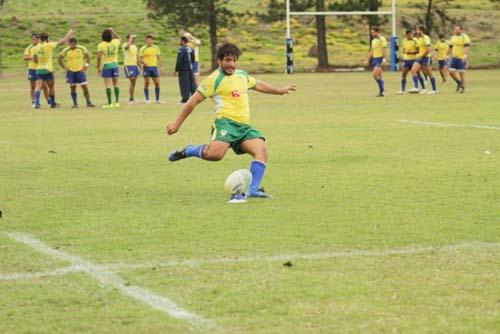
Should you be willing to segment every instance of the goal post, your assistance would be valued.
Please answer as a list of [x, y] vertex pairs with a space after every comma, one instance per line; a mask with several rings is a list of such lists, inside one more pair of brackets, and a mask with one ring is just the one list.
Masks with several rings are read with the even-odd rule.
[[358, 15], [356, 16], [373, 15], [388, 15], [392, 16], [392, 32], [390, 40], [390, 67], [391, 71], [398, 71], [398, 59], [397, 55], [398, 49], [398, 39], [396, 35], [396, 0], [392, 0], [391, 11], [336, 11], [314, 12], [292, 12], [290, 9], [290, 0], [286, 0], [286, 74], [293, 74], [293, 41], [291, 37], [291, 24], [290, 22], [291, 16], [351, 16]]

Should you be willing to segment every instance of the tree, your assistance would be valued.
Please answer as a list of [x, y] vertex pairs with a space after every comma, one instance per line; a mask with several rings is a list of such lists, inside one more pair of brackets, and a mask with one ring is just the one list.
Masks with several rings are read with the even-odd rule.
[[[381, 4], [381, 0], [337, 0], [330, 4], [329, 9], [335, 11], [378, 11]], [[371, 42], [371, 36], [370, 32], [372, 27], [379, 24], [386, 23], [377, 15], [369, 15], [361, 17], [361, 20], [368, 22], [368, 41]]]
[[[426, 4], [419, 4], [418, 8], [424, 11], [424, 14], [415, 16], [416, 21], [407, 19], [410, 17], [402, 17], [400, 22], [405, 29], [409, 29], [414, 28], [415, 24], [424, 24], [426, 27], [426, 33], [430, 35], [433, 31], [435, 34], [446, 33], [449, 29], [449, 27], [455, 25], [457, 22], [457, 18], [448, 15], [447, 8], [450, 8], [455, 0], [427, 0]], [[459, 20], [461, 21], [465, 21], [465, 16]], [[492, 1], [500, 1], [500, 0], [489, 0]]]
[[[326, 39], [326, 30], [325, 15], [316, 15], [315, 20], [316, 18], [317, 42], [317, 52], [318, 68], [324, 68], [328, 67], [328, 53]], [[316, 11], [318, 12], [325, 11], [325, 0], [316, 0]]]
[[[3, 76], [3, 67], [2, 56], [3, 48], [1, 34], [0, 35], [0, 78], [4, 77]], [[0, 18], [1, 20], [3, 9], [3, 8], [7, 0], [0, 0]]]
[[226, 27], [233, 23], [234, 14], [227, 6], [230, 0], [146, 0], [146, 6], [151, 12], [151, 16], [156, 19], [165, 18], [168, 26], [175, 29], [187, 29], [199, 25], [207, 25], [209, 28], [211, 56], [212, 70], [218, 67], [216, 54], [218, 38], [217, 31], [218, 27]]
[[[267, 13], [263, 14], [259, 12], [255, 14], [263, 21], [266, 22], [273, 22], [283, 20], [285, 16], [286, 12], [286, 0], [270, 0], [267, 7]], [[316, 0], [290, 0], [290, 7], [291, 11], [305, 11], [313, 7]]]
[[[316, 26], [317, 48], [317, 54], [318, 68], [325, 68], [329, 66], [328, 61], [328, 55], [326, 39], [326, 24], [324, 15], [316, 15], [315, 18]], [[285, 17], [286, 11], [286, 1], [270, 0], [267, 9], [267, 14], [258, 14], [262, 20], [268, 22], [281, 20]], [[290, 0], [290, 7], [291, 11], [307, 11], [314, 7], [316, 11], [325, 11], [326, 7], [325, 4], [325, 0]]]

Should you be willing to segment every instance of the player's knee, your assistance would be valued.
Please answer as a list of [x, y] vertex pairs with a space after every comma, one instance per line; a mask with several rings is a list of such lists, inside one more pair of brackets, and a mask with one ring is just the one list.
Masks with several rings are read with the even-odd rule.
[[204, 160], [213, 161], [218, 161], [222, 160], [225, 154], [225, 151], [217, 150], [213, 150], [215, 149], [208, 147], [210, 146], [206, 146], [203, 151], [202, 154], [202, 156]]

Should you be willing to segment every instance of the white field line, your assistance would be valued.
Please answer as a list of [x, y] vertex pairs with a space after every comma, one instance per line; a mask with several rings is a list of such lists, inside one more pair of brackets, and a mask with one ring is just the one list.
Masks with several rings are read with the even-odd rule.
[[428, 126], [439, 127], [447, 127], [468, 128], [484, 129], [495, 130], [500, 130], [500, 127], [483, 125], [465, 124], [441, 123], [443, 122], [432, 122], [413, 120], [399, 120], [400, 123], [412, 124]]
[[[55, 259], [69, 262], [72, 264], [67, 268], [45, 273], [46, 274], [50, 273], [58, 275], [65, 271], [66, 273], [75, 272], [83, 272], [88, 274], [106, 287], [111, 287], [116, 289], [124, 295], [141, 302], [155, 309], [166, 313], [175, 318], [184, 320], [197, 327], [201, 326], [206, 327], [215, 325], [210, 321], [206, 320], [200, 316], [179, 307], [171, 300], [165, 297], [160, 296], [146, 289], [136, 286], [126, 285], [121, 278], [114, 273], [97, 266], [77, 256], [68, 254], [59, 250], [53, 249], [42, 242], [28, 235], [20, 233], [10, 232], [5, 235], [16, 241], [22, 243], [39, 252], [47, 255]], [[21, 274], [10, 274], [14, 277]]]
[[[254, 262], [267, 262], [301, 260], [324, 260], [336, 258], [363, 257], [377, 257], [417, 255], [423, 253], [443, 253], [452, 251], [469, 250], [500, 250], [500, 243], [472, 242], [436, 247], [437, 246], [422, 247], [412, 247], [381, 250], [362, 250], [358, 249], [345, 251], [328, 252], [303, 254], [292, 253], [288, 254], [280, 254], [268, 256], [253, 256], [229, 257], [206, 259], [192, 259], [178, 260], [174, 259], [147, 263], [122, 263], [94, 264], [93, 267], [97, 270], [107, 272], [119, 270], [124, 270], [147, 269], [157, 267], [190, 266], [195, 266], [219, 264], [232, 264]], [[48, 276], [58, 276], [78, 272], [88, 272], [88, 267], [77, 264], [64, 268], [45, 272], [0, 274], [0, 281], [5, 280], [14, 280], [31, 279]]]
[[362, 250], [358, 249], [346, 251], [329, 252], [302, 254], [295, 253], [287, 254], [281, 254], [266, 256], [255, 256], [229, 257], [206, 259], [167, 260], [163, 261], [147, 263], [120, 263], [102, 264], [98, 266], [104, 270], [143, 269], [157, 267], [186, 266], [194, 266], [220, 264], [229, 264], [253, 262], [268, 262], [281, 261], [304, 260], [324, 260], [336, 258], [361, 257], [380, 257], [395, 256], [416, 255], [421, 253], [446, 252], [464, 250], [475, 250], [496, 249], [500, 250], [500, 243], [471, 242], [439, 247], [413, 247], [382, 250], [378, 251], [374, 250]]

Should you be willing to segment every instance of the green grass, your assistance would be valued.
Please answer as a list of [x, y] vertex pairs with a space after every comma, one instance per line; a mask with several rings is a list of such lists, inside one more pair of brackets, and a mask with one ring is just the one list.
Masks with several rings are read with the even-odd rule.
[[[274, 198], [231, 207], [223, 191], [224, 180], [233, 170], [248, 166], [250, 159], [229, 153], [223, 161], [214, 164], [193, 159], [173, 164], [166, 162], [166, 152], [186, 144], [207, 142], [213, 104], [205, 101], [176, 136], [166, 137], [163, 127], [179, 113], [177, 84], [174, 78], [162, 79], [162, 95], [166, 104], [125, 106], [115, 111], [69, 109], [69, 94], [60, 73], [57, 78], [57, 97], [64, 107], [55, 111], [45, 108], [36, 112], [30, 106], [25, 78], [10, 72], [0, 83], [0, 210], [0, 274], [52, 270], [67, 265], [11, 240], [1, 232], [16, 231], [30, 234], [51, 246], [96, 263], [151, 263], [151, 269], [117, 270], [126, 283], [139, 286], [173, 299], [178, 305], [214, 321], [218, 327], [209, 333], [298, 333], [421, 332], [494, 333], [499, 329], [500, 224], [499, 130], [461, 127], [433, 127], [399, 123], [399, 119], [500, 127], [499, 71], [470, 71], [467, 94], [457, 96], [451, 83], [441, 86], [438, 96], [395, 96], [400, 75], [386, 72], [387, 98], [373, 99], [377, 88], [368, 73], [274, 75], [258, 76], [275, 84], [298, 83], [298, 92], [282, 98], [251, 93], [252, 123], [266, 134], [270, 158], [264, 184]], [[173, 333], [199, 332], [187, 324], [121, 295], [119, 290], [103, 287], [84, 273], [20, 280], [0, 280], [0, 333], [110, 332]], [[161, 267], [156, 265], [165, 260], [229, 258], [297, 253], [302, 254], [359, 249], [375, 251], [404, 247], [443, 246], [484, 241], [494, 246], [379, 257], [359, 256], [318, 260], [292, 260], [293, 267], [285, 268], [282, 261], [257, 261]], [[102, 81], [91, 74], [90, 87], [95, 104], [104, 104]], [[122, 96], [126, 99], [126, 82], [121, 80]]]
[[[48, 31], [53, 39], [61, 38], [69, 28], [73, 28], [81, 43], [94, 53], [99, 40], [101, 30], [112, 25], [123, 37], [128, 33], [138, 34], [140, 45], [147, 34], [155, 36], [157, 44], [161, 47], [167, 71], [173, 73], [178, 42], [175, 29], [165, 26], [164, 20], [156, 21], [148, 18], [143, 0], [130, 0], [126, 1], [110, 0], [103, 3], [96, 0], [80, 0], [68, 2], [52, 0], [42, 1], [27, 0], [25, 1], [7, 1], [0, 20], [0, 32], [2, 37], [4, 66], [9, 70], [20, 70], [24, 65], [22, 58], [23, 49], [30, 43], [30, 34], [34, 31]], [[258, 1], [230, 0], [230, 7], [238, 14], [236, 18], [237, 25], [226, 28], [220, 28], [218, 32], [220, 41], [228, 40], [238, 43], [244, 51], [246, 56], [243, 62], [246, 68], [260, 72], [283, 72], [285, 65], [284, 48], [285, 26], [284, 21], [269, 23], [259, 22], [252, 13], [263, 11], [267, 4], [266, 0]], [[471, 67], [499, 66], [498, 55], [500, 44], [500, 25], [495, 23], [500, 21], [500, 15], [497, 6], [486, 0], [456, 0], [447, 12], [453, 17], [457, 18], [465, 27], [473, 42], [470, 63]], [[343, 20], [338, 18], [328, 17], [327, 21], [328, 29], [328, 47], [330, 63], [337, 67], [363, 65], [367, 51], [367, 26], [356, 18]], [[292, 18], [292, 32], [294, 43], [294, 56], [296, 71], [309, 72], [315, 68], [317, 62], [315, 58], [308, 56], [309, 49], [316, 44], [315, 23], [311, 18]], [[417, 24], [416, 15], [422, 15], [425, 9], [417, 6], [423, 1], [398, 1], [398, 33], [403, 31], [399, 23], [401, 19]], [[207, 70], [210, 66], [210, 62], [208, 29], [203, 26], [190, 28], [205, 44], [200, 50], [202, 69]], [[389, 21], [383, 26], [383, 32], [387, 37], [391, 34]], [[382, 10], [386, 10], [391, 2], [384, 1]], [[451, 28], [446, 32], [451, 35]]]

